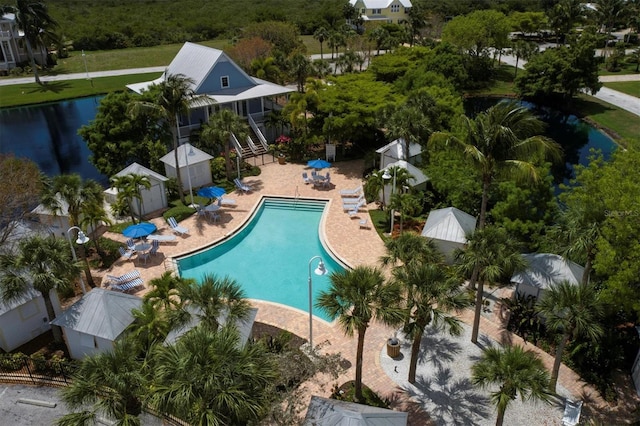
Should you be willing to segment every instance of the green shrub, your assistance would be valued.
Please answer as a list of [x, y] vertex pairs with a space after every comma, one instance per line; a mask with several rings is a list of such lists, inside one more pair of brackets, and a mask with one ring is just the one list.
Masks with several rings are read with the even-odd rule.
[[173, 217], [179, 222], [187, 218], [192, 215], [195, 211], [195, 209], [180, 204], [167, 210], [163, 214], [164, 219], [166, 220], [170, 217]]
[[26, 355], [19, 353], [15, 353], [13, 354], [4, 354], [0, 355], [0, 369], [8, 371], [16, 371], [22, 369]]

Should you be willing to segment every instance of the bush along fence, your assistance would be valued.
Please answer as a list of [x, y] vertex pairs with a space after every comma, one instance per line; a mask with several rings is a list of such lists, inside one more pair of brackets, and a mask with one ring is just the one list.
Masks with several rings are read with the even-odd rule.
[[14, 354], [0, 354], [0, 382], [4, 382], [54, 386], [66, 386], [71, 380], [71, 376], [74, 370], [74, 364], [63, 358], [55, 356], [47, 360], [42, 354], [35, 354], [30, 357], [20, 353]]

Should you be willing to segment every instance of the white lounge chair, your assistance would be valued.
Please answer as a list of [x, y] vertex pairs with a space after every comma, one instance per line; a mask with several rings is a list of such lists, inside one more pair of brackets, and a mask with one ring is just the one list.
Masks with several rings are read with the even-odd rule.
[[175, 241], [176, 239], [175, 235], [149, 235], [147, 238], [148, 240], [162, 242]]
[[144, 281], [140, 278], [136, 278], [134, 279], [129, 281], [122, 284], [113, 284], [109, 286], [112, 290], [124, 292], [128, 292], [128, 291], [144, 285]]
[[174, 217], [170, 217], [167, 219], [169, 225], [175, 233], [177, 233], [181, 235], [188, 234], [189, 230], [186, 228], [179, 225]]
[[236, 178], [234, 179], [234, 183], [238, 189], [246, 193], [247, 192], [251, 192], [252, 190], [251, 186], [248, 185], [240, 181], [240, 179]]
[[355, 199], [343, 200], [343, 209], [344, 211], [348, 211], [353, 209], [357, 206], [360, 207], [366, 203], [366, 202], [363, 196], [362, 196], [357, 199]]
[[361, 201], [348, 211], [349, 216], [352, 217], [358, 215], [359, 213], [360, 208], [364, 206], [365, 204], [365, 200]]
[[568, 399], [565, 402], [565, 406], [562, 421], [563, 426], [575, 426], [579, 423], [583, 401], [577, 401], [575, 402]]
[[120, 276], [108, 275], [107, 274], [107, 278], [110, 284], [120, 285], [133, 280], [141, 277], [140, 273], [137, 269], [127, 273]]
[[341, 197], [346, 198], [350, 198], [361, 197], [362, 195], [363, 187], [361, 186], [356, 187], [358, 188], [352, 189], [344, 189], [340, 191], [340, 193]]
[[222, 207], [224, 206], [227, 207], [236, 206], [237, 204], [235, 199], [224, 198], [220, 197], [222, 198], [218, 198], [217, 204]]

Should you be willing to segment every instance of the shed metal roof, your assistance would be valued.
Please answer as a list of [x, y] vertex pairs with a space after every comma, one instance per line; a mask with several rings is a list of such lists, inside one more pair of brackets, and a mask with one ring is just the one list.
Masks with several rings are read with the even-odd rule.
[[416, 186], [421, 184], [429, 180], [429, 179], [420, 169], [408, 162], [403, 160], [399, 160], [389, 164], [382, 170], [389, 170], [389, 173], [392, 173], [391, 169], [394, 167], [398, 167], [406, 169], [413, 177], [408, 179], [408, 183], [412, 186]]
[[545, 253], [530, 253], [522, 255], [529, 265], [525, 271], [514, 274], [511, 279], [511, 282], [527, 285], [541, 289], [548, 289], [563, 281], [567, 281], [575, 285], [581, 284], [585, 268], [557, 254]]
[[131, 174], [147, 176], [156, 180], [161, 181], [167, 181], [168, 178], [146, 167], [141, 165], [138, 163], [134, 162], [114, 175], [117, 176], [125, 176]]
[[132, 310], [141, 308], [142, 299], [135, 296], [99, 288], [94, 288], [50, 323], [79, 332], [113, 341], [134, 321]]
[[[187, 163], [191, 166], [198, 163], [211, 160], [213, 156], [191, 145], [190, 143], [186, 142], [178, 147], [178, 160], [180, 168], [186, 167]], [[160, 161], [176, 169], [175, 162], [175, 158], [174, 149], [159, 159]]]
[[7, 301], [0, 299], [0, 316], [36, 298], [41, 296], [40, 292], [39, 292], [32, 287], [29, 287], [23, 294], [18, 297], [11, 300]]
[[476, 218], [454, 207], [451, 207], [442, 209], [432, 210], [429, 214], [421, 235], [429, 238], [465, 244], [467, 241], [466, 236], [474, 231], [476, 226]]
[[407, 426], [408, 413], [343, 401], [320, 397], [314, 395], [312, 397], [305, 417], [304, 426]]

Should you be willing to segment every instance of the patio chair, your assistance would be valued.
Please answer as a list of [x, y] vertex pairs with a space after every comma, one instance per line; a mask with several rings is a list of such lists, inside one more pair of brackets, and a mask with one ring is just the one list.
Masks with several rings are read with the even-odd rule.
[[127, 240], [126, 243], [127, 246], [130, 250], [135, 251], [135, 241], [131, 238]]
[[186, 228], [179, 225], [174, 217], [169, 217], [167, 220], [169, 225], [175, 233], [182, 235], [188, 234], [189, 230]]
[[344, 189], [340, 191], [340, 193], [341, 197], [346, 198], [350, 198], [361, 197], [363, 189], [362, 185], [361, 185], [354, 189]]
[[130, 260], [131, 258], [135, 253], [134, 251], [130, 249], [128, 250], [124, 249], [124, 247], [119, 247], [119, 249], [118, 249], [121, 256], [122, 257], [127, 260]]
[[152, 247], [150, 251], [149, 252], [150, 255], [156, 255], [159, 249], [159, 241], [157, 240], [152, 240]]
[[562, 421], [563, 426], [574, 426], [578, 424], [580, 419], [582, 404], [583, 406], [583, 401], [577, 401], [575, 402], [568, 399], [565, 402], [565, 406]]
[[308, 177], [308, 173], [306, 172], [302, 172], [302, 177], [305, 184], [309, 184], [311, 181], [312, 180]]
[[330, 187], [331, 183], [330, 177], [328, 172], [327, 175], [324, 181], [322, 181], [322, 186], [325, 187]]
[[237, 188], [243, 192], [247, 193], [252, 191], [252, 187], [240, 181], [240, 179], [236, 178], [234, 180], [234, 184], [235, 184]]
[[358, 215], [359, 213], [360, 208], [364, 206], [365, 202], [363, 201], [361, 201], [348, 211], [349, 216], [352, 217]]

